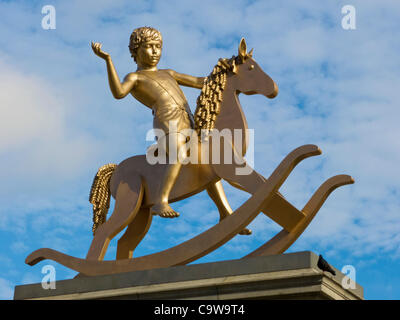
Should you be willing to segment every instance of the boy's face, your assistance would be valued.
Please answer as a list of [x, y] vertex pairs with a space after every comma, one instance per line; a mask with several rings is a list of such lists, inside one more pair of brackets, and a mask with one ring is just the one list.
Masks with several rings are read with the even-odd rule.
[[137, 51], [136, 60], [137, 63], [148, 67], [153, 67], [157, 65], [161, 57], [162, 45], [161, 41], [157, 40], [150, 40], [152, 41], [143, 42], [139, 47]]

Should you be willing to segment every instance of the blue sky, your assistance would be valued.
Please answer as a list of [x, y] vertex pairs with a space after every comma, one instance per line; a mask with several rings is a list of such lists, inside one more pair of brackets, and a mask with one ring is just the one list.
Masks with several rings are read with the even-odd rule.
[[[236, 54], [240, 38], [245, 36], [248, 47], [254, 48], [254, 58], [279, 86], [280, 92], [276, 99], [268, 100], [259, 96], [240, 96], [250, 129], [255, 129], [255, 169], [267, 177], [289, 151], [303, 144], [318, 144], [324, 155], [305, 160], [297, 167], [280, 190], [298, 209], [303, 206], [318, 186], [329, 177], [343, 173], [355, 177], [356, 184], [338, 189], [332, 194], [310, 226], [288, 252], [309, 250], [322, 255], [337, 268], [350, 264], [356, 268], [356, 281], [363, 285], [366, 299], [400, 299], [400, 227], [400, 150], [399, 101], [400, 3], [396, 1], [231, 1], [114, 1], [0, 1], [0, 162], [2, 166], [0, 192], [0, 299], [11, 299], [15, 285], [42, 281], [41, 267], [50, 263], [56, 267], [57, 280], [72, 278], [76, 273], [48, 260], [33, 267], [24, 264], [25, 256], [40, 247], [50, 247], [77, 257], [85, 257], [91, 241], [92, 210], [88, 197], [93, 177], [100, 166], [107, 163], [118, 163], [133, 155], [144, 153], [146, 132], [152, 127], [152, 113], [130, 97], [116, 101], [109, 91], [104, 62], [92, 54], [90, 41], [103, 42], [103, 49], [111, 54], [120, 77], [136, 69], [128, 50], [129, 35], [135, 27], [150, 25], [162, 31], [164, 42], [163, 54], [159, 67], [199, 76], [207, 76], [218, 59]], [[137, 256], [162, 250], [192, 237], [218, 222], [218, 212], [204, 192], [172, 206], [182, 214], [178, 219], [155, 218], [148, 234], [136, 251]], [[238, 236], [198, 262], [241, 258], [273, 236], [281, 228], [261, 214], [250, 226], [254, 234], [248, 237]], [[49, 3], [56, 8], [56, 30], [43, 30], [41, 8]], [[343, 30], [341, 8], [349, 3], [356, 8], [356, 30]], [[247, 199], [248, 195], [224, 184], [232, 207], [237, 208]], [[199, 90], [183, 88], [193, 111]], [[106, 259], [115, 259], [117, 236], [110, 244]]]

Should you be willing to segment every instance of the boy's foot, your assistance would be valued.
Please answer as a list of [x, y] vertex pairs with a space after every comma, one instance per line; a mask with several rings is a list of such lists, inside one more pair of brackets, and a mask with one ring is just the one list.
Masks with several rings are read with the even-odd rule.
[[153, 205], [150, 209], [151, 214], [155, 215], [159, 215], [160, 217], [169, 218], [174, 218], [179, 216], [179, 213], [175, 211], [170, 207], [168, 203], [160, 203]]
[[[241, 235], [250, 235], [252, 234], [252, 230], [247, 228], [245, 228], [238, 233]], [[222, 212], [222, 214], [220, 211], [220, 221], [229, 216], [231, 213], [226, 212]]]
[[243, 230], [238, 233], [241, 235], [250, 235], [252, 234], [252, 230], [247, 228], [244, 228]]

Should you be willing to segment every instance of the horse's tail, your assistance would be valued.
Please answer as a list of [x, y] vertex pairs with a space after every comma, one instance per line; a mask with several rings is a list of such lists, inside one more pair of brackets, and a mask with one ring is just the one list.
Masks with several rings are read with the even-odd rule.
[[100, 225], [106, 221], [106, 217], [110, 204], [110, 198], [111, 194], [110, 189], [110, 180], [113, 173], [117, 166], [116, 164], [106, 164], [99, 168], [98, 172], [94, 178], [90, 191], [89, 202], [93, 204], [93, 225], [92, 230], [95, 235], [96, 230]]

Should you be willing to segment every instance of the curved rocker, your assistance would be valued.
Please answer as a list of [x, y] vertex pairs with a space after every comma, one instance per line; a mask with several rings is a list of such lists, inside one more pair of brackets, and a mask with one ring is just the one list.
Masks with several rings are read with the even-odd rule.
[[324, 182], [313, 195], [301, 211], [305, 214], [305, 218], [290, 232], [283, 230], [280, 232], [273, 238], [260, 247], [244, 257], [244, 258], [280, 254], [286, 251], [298, 238], [305, 230], [330, 194], [332, 192], [337, 188], [341, 186], [354, 183], [354, 179], [350, 176], [346, 175], [339, 175], [332, 177]]
[[[199, 235], [179, 245], [160, 252], [138, 258], [130, 259], [107, 261], [87, 260], [69, 256], [58, 251], [46, 248], [40, 249], [32, 253], [27, 257], [25, 262], [30, 265], [34, 265], [39, 262], [45, 259], [51, 259], [69, 268], [89, 276], [118, 273], [125, 272], [182, 265], [189, 263], [205, 255], [221, 246], [231, 239], [245, 227], [259, 214], [263, 207], [271, 201], [274, 195], [297, 164], [305, 158], [321, 154], [320, 149], [314, 145], [306, 145], [296, 149], [288, 154], [263, 185], [259, 188], [257, 192], [231, 215], [213, 227]], [[305, 226], [296, 228], [300, 233], [305, 230]], [[304, 222], [299, 224], [303, 226]]]

